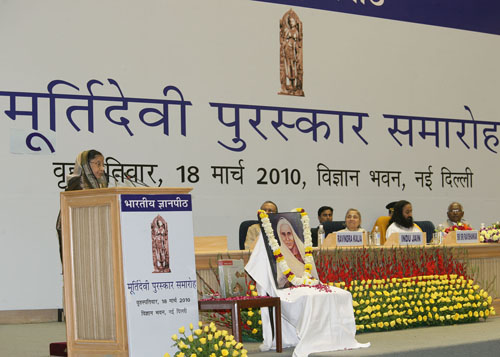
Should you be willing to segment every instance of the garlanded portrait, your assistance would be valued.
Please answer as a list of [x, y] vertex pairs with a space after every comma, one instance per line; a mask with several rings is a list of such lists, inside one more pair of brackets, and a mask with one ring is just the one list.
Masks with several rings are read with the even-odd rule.
[[[297, 285], [297, 280], [302, 280], [304, 277], [309, 278], [317, 278], [317, 274], [315, 266], [307, 261], [312, 259], [312, 255], [308, 258], [307, 253], [303, 223], [299, 212], [283, 212], [285, 213], [268, 214], [267, 218], [272, 229], [273, 236], [271, 239], [276, 241], [279, 246], [274, 249], [270, 243], [269, 234], [266, 230], [262, 217], [259, 216], [262, 234], [271, 266], [277, 289], [287, 288], [293, 285]], [[305, 227], [306, 231], [309, 228]], [[305, 282], [302, 284], [309, 284]]]

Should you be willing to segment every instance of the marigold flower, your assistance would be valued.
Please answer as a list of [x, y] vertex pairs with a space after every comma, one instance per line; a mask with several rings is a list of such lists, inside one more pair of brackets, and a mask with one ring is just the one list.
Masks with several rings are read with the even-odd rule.
[[222, 356], [228, 356], [229, 352], [227, 349], [222, 349], [221, 352]]

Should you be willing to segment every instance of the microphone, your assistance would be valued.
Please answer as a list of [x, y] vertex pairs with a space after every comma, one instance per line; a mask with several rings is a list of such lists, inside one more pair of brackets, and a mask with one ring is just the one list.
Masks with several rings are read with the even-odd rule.
[[110, 178], [111, 176], [115, 182], [115, 186], [117, 187], [118, 185], [118, 181], [115, 176], [111, 175], [107, 174], [109, 173], [104, 172], [105, 177], [106, 176], [108, 183], [109, 186]]
[[[122, 175], [118, 174], [109, 174], [105, 173], [105, 174], [108, 178], [108, 183], [109, 181], [109, 177], [111, 177], [114, 179], [116, 188], [117, 187], [124, 186], [123, 184], [125, 181], [129, 182], [132, 186], [137, 187], [137, 186], [129, 175], [125, 174]], [[122, 184], [120, 186], [120, 180]]]
[[[134, 181], [139, 184], [140, 185], [145, 187], [149, 187], [150, 186], [146, 184], [140, 180], [138, 180], [135, 176], [127, 175], [129, 174], [124, 174], [125, 178], [129, 180], [134, 186], [134, 187], [138, 187], [134, 184]], [[133, 181], [133, 179], [134, 179], [136, 180]]]

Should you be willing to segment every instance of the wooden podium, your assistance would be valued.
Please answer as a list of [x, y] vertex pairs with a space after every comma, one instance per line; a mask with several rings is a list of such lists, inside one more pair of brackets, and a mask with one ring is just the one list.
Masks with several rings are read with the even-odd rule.
[[109, 356], [129, 356], [126, 308], [126, 287], [124, 281], [124, 270], [122, 252], [122, 238], [120, 216], [120, 195], [168, 195], [189, 194], [191, 188], [116, 187], [112, 188], [65, 192], [61, 193], [61, 214], [63, 247], [64, 300], [66, 319], [68, 352], [70, 356], [104, 355]]

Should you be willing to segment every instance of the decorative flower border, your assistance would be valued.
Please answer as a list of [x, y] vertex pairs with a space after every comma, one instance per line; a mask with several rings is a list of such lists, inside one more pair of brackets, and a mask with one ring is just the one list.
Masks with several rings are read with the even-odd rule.
[[436, 326], [475, 322], [495, 314], [491, 296], [477, 284], [473, 280], [453, 274], [447, 275], [416, 276], [409, 278], [400, 278], [353, 281], [349, 288], [340, 283], [334, 284], [338, 287], [344, 288], [352, 293], [357, 332], [368, 331], [383, 331], [424, 326]]
[[305, 259], [304, 272], [303, 276], [299, 277], [290, 269], [285, 259], [280, 250], [280, 246], [274, 235], [274, 233], [268, 216], [266, 212], [262, 210], [258, 210], [258, 214], [260, 218], [269, 244], [273, 252], [273, 255], [280, 269], [292, 285], [297, 286], [307, 285], [308, 286], [314, 286], [320, 284], [318, 280], [312, 277], [311, 273], [314, 263], [311, 232], [310, 233], [309, 217], [303, 208], [297, 208], [291, 211], [300, 213], [303, 230], [305, 250]]

